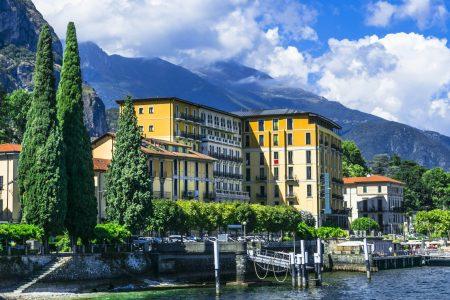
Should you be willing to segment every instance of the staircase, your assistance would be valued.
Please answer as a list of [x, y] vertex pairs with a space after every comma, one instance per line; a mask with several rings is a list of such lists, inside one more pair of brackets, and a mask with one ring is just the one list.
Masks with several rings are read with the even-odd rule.
[[57, 257], [55, 260], [46, 265], [43, 269], [32, 275], [32, 276], [28, 281], [17, 288], [13, 291], [14, 294], [18, 294], [22, 293], [27, 289], [39, 281], [43, 279], [66, 263], [72, 258], [70, 257]]

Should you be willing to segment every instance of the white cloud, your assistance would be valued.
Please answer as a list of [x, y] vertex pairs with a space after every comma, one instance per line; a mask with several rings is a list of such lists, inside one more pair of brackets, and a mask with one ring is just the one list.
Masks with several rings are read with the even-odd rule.
[[370, 3], [367, 8], [368, 12], [366, 20], [366, 24], [374, 26], [383, 27], [390, 25], [393, 20], [400, 20], [411, 19], [415, 22], [419, 29], [423, 30], [436, 25], [439, 26], [445, 26], [446, 19], [448, 18], [448, 12], [445, 4], [443, 1], [435, 0], [403, 0], [401, 4], [396, 5], [386, 1], [378, 1], [374, 3]]
[[423, 129], [436, 130], [448, 134], [450, 133], [450, 120], [447, 116], [450, 108], [448, 98], [436, 99], [434, 95], [450, 90], [450, 50], [445, 39], [427, 38], [419, 34], [396, 33], [387, 35], [381, 38], [374, 36], [366, 37], [355, 41], [330, 39], [329, 43], [330, 51], [314, 61], [319, 72], [319, 79], [317, 83], [318, 91], [327, 98], [337, 100], [347, 106], [353, 108], [374, 114], [387, 119], [403, 122]]

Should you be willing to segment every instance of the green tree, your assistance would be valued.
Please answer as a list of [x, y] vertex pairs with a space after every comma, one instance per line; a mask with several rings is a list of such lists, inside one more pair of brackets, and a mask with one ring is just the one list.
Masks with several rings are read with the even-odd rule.
[[343, 153], [342, 159], [343, 165], [343, 173], [344, 177], [353, 177], [366, 176], [369, 172], [369, 170], [364, 159], [360, 150], [357, 146], [353, 141], [343, 141], [342, 145]]
[[388, 172], [390, 165], [391, 159], [388, 154], [376, 154], [372, 159], [371, 163], [371, 167], [373, 174], [386, 175], [388, 174]]
[[239, 205], [236, 208], [235, 212], [236, 220], [239, 224], [244, 224], [242, 223], [246, 222], [246, 231], [251, 233], [254, 229], [256, 225], [256, 214], [251, 205], [246, 203], [243, 203]]
[[355, 230], [364, 231], [377, 230], [379, 229], [379, 225], [376, 221], [371, 218], [365, 217], [361, 217], [356, 219], [351, 223], [351, 229], [355, 231]]
[[186, 225], [186, 216], [183, 210], [177, 202], [164, 200], [152, 200], [153, 206], [153, 215], [150, 220], [148, 228], [149, 230], [158, 232], [160, 236], [164, 236], [168, 231], [175, 231], [179, 232], [184, 233]]
[[82, 82], [77, 39], [75, 26], [73, 22], [69, 22], [67, 29], [66, 44], [61, 72], [61, 76], [57, 96], [57, 112], [59, 123], [63, 133], [63, 138], [65, 146], [65, 152], [64, 152], [67, 176], [67, 203], [68, 209], [65, 221], [65, 225], [68, 231], [72, 241], [76, 241], [80, 237], [85, 244], [91, 239], [97, 220], [97, 202], [95, 196], [94, 177], [92, 153], [90, 139], [83, 120]]
[[126, 227], [116, 223], [106, 223], [102, 224], [95, 225], [93, 236], [94, 240], [92, 241], [97, 244], [101, 243], [112, 244], [123, 243], [131, 237], [131, 233]]
[[31, 104], [32, 96], [28, 91], [19, 89], [4, 97], [4, 99], [0, 105], [0, 125], [2, 129], [0, 129], [0, 142], [17, 143], [21, 143], [24, 135], [26, 124], [28, 111]]
[[38, 44], [35, 68], [33, 79], [34, 83], [33, 97], [28, 115], [19, 163], [19, 181], [23, 213], [23, 222], [36, 225], [42, 228], [44, 232], [44, 245], [48, 248], [48, 236], [59, 232], [63, 227], [67, 209], [66, 194], [66, 181], [63, 154], [64, 149], [62, 135], [59, 129], [56, 114], [55, 83], [53, 65], [52, 38], [48, 25], [44, 25], [41, 30]]
[[444, 210], [436, 209], [429, 211], [421, 211], [416, 214], [415, 222], [414, 225], [416, 232], [428, 235], [430, 238], [432, 237], [436, 238], [441, 237], [450, 237], [450, 211]]
[[119, 118], [118, 129], [116, 136], [115, 149], [110, 167], [107, 174], [107, 184], [108, 188], [106, 192], [107, 210], [107, 215], [109, 220], [125, 225], [134, 232], [144, 229], [149, 222], [152, 212], [151, 194], [150, 187], [151, 183], [148, 174], [147, 160], [141, 149], [141, 134], [138, 127], [133, 104], [131, 98], [128, 97]]
[[303, 240], [312, 239], [316, 237], [316, 231], [314, 227], [313, 226], [309, 226], [304, 222], [302, 222], [298, 224], [296, 234], [299, 239], [305, 239]]
[[450, 204], [450, 173], [445, 171], [441, 168], [433, 168], [423, 173], [422, 178], [422, 182], [426, 189], [429, 191], [431, 199], [433, 203], [434, 207], [446, 209]]
[[320, 227], [316, 230], [316, 234], [318, 238], [326, 240], [330, 239], [339, 238], [343, 238], [348, 237], [348, 232], [338, 227]]

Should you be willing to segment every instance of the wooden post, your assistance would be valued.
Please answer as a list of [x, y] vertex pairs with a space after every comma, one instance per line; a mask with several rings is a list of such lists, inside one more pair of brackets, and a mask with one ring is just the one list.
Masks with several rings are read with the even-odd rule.
[[292, 285], [292, 287], [295, 288], [296, 282], [296, 276], [295, 259], [295, 253], [291, 252], [289, 254], [290, 267], [291, 271]]
[[305, 246], [305, 241], [303, 240], [301, 240], [301, 250], [302, 260], [301, 267], [302, 285], [303, 287], [307, 287], [308, 285], [307, 270], [306, 265], [307, 267], [307, 252]]
[[316, 284], [316, 286], [320, 286], [322, 281], [322, 276], [321, 272], [322, 262], [321, 245], [321, 241], [318, 237], [317, 242], [317, 253], [316, 253], [314, 258], [315, 264]]
[[214, 244], [214, 260], [215, 278], [216, 295], [220, 294], [220, 268], [219, 251], [220, 251], [218, 242], [217, 240], [213, 242]]
[[302, 254], [296, 254], [295, 256], [295, 260], [296, 264], [295, 265], [296, 269], [297, 281], [297, 286], [300, 287], [302, 286], [302, 277], [301, 273], [302, 273], [301, 267], [302, 263]]
[[369, 257], [369, 253], [368, 249], [367, 238], [364, 238], [364, 256], [366, 267], [366, 271], [367, 277], [370, 281], [371, 277], [370, 262]]

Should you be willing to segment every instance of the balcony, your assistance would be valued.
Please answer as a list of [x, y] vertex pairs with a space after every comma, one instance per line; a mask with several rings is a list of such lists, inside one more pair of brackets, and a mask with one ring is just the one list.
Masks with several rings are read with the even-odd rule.
[[224, 154], [216, 152], [208, 152], [208, 155], [214, 158], [221, 160], [234, 161], [232, 162], [242, 163], [243, 161], [244, 160], [240, 157], [232, 156], [233, 155]]
[[219, 171], [214, 171], [214, 177], [218, 177], [229, 178], [234, 179], [241, 180], [243, 179], [243, 175], [239, 174], [232, 173]]
[[189, 114], [183, 113], [179, 113], [179, 114], [174, 116], [176, 117], [174, 118], [184, 120], [186, 121], [195, 123], [200, 124], [204, 124], [205, 122], [205, 120], [200, 117]]
[[298, 197], [293, 193], [289, 193], [286, 195], [286, 199], [295, 199]]
[[239, 191], [221, 190], [216, 190], [216, 199], [219, 200], [227, 201], [228, 200], [235, 200], [248, 201], [250, 198], [248, 193], [246, 192]]
[[257, 193], [256, 196], [257, 199], [261, 200], [265, 200], [267, 199], [267, 195], [266, 193], [262, 194], [261, 193]]
[[286, 177], [286, 181], [289, 182], [298, 184], [299, 182], [299, 178], [298, 180], [297, 176], [293, 175], [289, 175]]
[[176, 135], [179, 137], [194, 140], [199, 141], [205, 136], [203, 135], [192, 133], [182, 132], [178, 132]]
[[255, 181], [267, 181], [267, 176], [265, 175], [259, 175], [261, 176], [257, 176], [255, 177]]

